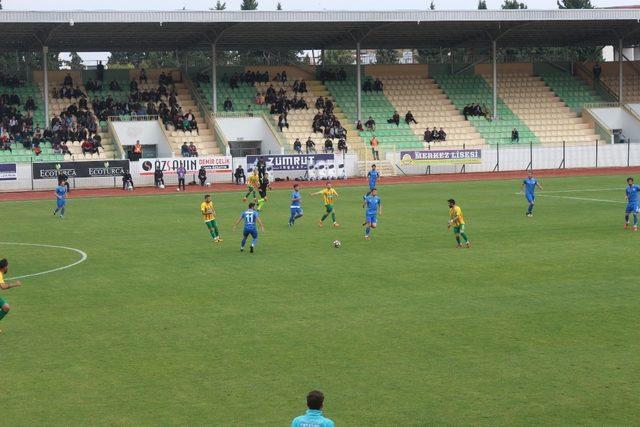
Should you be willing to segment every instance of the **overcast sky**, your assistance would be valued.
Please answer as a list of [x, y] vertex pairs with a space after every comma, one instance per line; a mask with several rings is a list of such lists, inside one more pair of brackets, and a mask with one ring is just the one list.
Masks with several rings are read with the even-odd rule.
[[[172, 10], [185, 8], [193, 10], [206, 10], [215, 4], [216, 0], [109, 0], [105, 1], [89, 0], [68, 0], [58, 1], [36, 0], [1, 0], [5, 10], [95, 10], [102, 9], [125, 10]], [[368, 0], [281, 0], [284, 9], [291, 10], [378, 10], [401, 9], [425, 9], [431, 0], [396, 0], [392, 1]], [[477, 9], [478, 0], [434, 0], [437, 9]], [[640, 4], [640, 0], [592, 0], [592, 4], [598, 7], [607, 7]], [[525, 2], [529, 8], [542, 9], [557, 9], [556, 0], [519, 0]], [[259, 0], [259, 10], [275, 10], [278, 0]], [[237, 10], [242, 0], [226, 0], [227, 8]], [[487, 0], [487, 4], [490, 9], [498, 9], [503, 0]]]

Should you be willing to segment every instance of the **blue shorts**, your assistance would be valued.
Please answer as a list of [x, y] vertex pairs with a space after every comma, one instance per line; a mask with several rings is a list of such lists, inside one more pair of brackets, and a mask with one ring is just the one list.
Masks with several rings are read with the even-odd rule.
[[246, 227], [243, 231], [243, 237], [246, 238], [250, 235], [251, 235], [254, 240], [258, 238], [258, 233], [257, 229], [246, 229]]
[[66, 205], [66, 199], [57, 199], [57, 207], [60, 208], [65, 207]]
[[369, 189], [371, 190], [376, 187], [376, 181], [369, 181]]
[[634, 214], [640, 213], [640, 206], [638, 203], [634, 202], [632, 203], [628, 203], [626, 207], [626, 212], [627, 214], [632, 213], [636, 213]]
[[529, 203], [533, 203], [535, 200], [535, 194], [533, 193], [526, 193], [525, 195], [526, 199]]
[[302, 215], [303, 213], [303, 209], [300, 207], [296, 207], [298, 208], [291, 207], [291, 215], [293, 216]]
[[377, 223], [377, 213], [375, 214], [371, 214], [367, 213], [365, 216], [365, 219], [367, 223], [371, 223], [373, 224]]

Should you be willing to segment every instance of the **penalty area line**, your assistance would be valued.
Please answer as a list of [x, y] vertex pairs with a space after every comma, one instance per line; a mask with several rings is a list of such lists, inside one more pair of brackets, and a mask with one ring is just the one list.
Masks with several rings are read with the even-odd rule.
[[60, 267], [40, 272], [18, 276], [7, 278], [13, 280], [25, 278], [38, 276], [55, 272], [71, 268], [87, 260], [88, 256], [84, 251], [75, 248], [55, 245], [41, 244], [26, 243], [10, 242], [0, 242], [0, 245], [8, 245], [29, 246], [49, 248], [62, 249], [74, 252], [80, 255], [82, 257], [80, 259], [70, 264]]
[[555, 198], [572, 200], [585, 201], [593, 202], [608, 203], [622, 204], [626, 204], [626, 201], [612, 200], [605, 199], [589, 198], [584, 197], [566, 196], [560, 196], [540, 193], [536, 196]]

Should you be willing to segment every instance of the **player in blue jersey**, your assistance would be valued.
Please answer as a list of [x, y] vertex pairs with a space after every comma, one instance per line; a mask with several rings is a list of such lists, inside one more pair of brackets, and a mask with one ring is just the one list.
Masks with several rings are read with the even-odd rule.
[[369, 194], [363, 197], [363, 206], [365, 209], [365, 240], [369, 240], [371, 230], [377, 228], [377, 218], [378, 214], [382, 216], [382, 203], [380, 197], [377, 196], [377, 188], [372, 188]]
[[634, 180], [631, 176], [627, 180], [626, 196], [627, 204], [625, 214], [625, 224], [624, 228], [627, 229], [629, 226], [630, 213], [633, 215], [633, 230], [638, 232], [638, 215], [640, 212], [640, 186], [634, 184]]
[[55, 191], [57, 207], [54, 211], [54, 217], [60, 211], [60, 218], [63, 219], [64, 217], [66, 205], [66, 199], [68, 190], [66, 186], [61, 182], [60, 182], [56, 188]]
[[537, 179], [534, 178], [532, 173], [529, 173], [527, 178], [523, 181], [521, 189], [521, 193], [524, 191], [525, 196], [528, 203], [528, 208], [526, 212], [527, 217], [533, 217], [533, 210], [535, 202], [535, 192], [536, 188], [542, 189]]
[[261, 229], [264, 233], [264, 226], [259, 216], [259, 212], [255, 211], [255, 203], [250, 203], [247, 210], [242, 213], [233, 226], [234, 232], [240, 222], [244, 220], [243, 237], [240, 250], [243, 252], [249, 235], [253, 238], [250, 247], [250, 252], [253, 253], [258, 239], [258, 232], [256, 224], [260, 226]]
[[371, 194], [372, 190], [376, 188], [377, 182], [380, 178], [380, 174], [375, 164], [371, 165], [371, 169], [367, 174], [367, 176], [369, 184], [369, 191], [367, 195]]
[[290, 213], [289, 224], [290, 227], [294, 225], [295, 220], [303, 216], [303, 210], [301, 204], [301, 194], [299, 191], [299, 185], [294, 183], [293, 190], [291, 197]]
[[334, 427], [334, 422], [330, 419], [323, 416], [324, 400], [324, 395], [321, 391], [313, 390], [307, 394], [307, 407], [308, 409], [305, 414], [297, 417], [292, 420], [291, 427]]

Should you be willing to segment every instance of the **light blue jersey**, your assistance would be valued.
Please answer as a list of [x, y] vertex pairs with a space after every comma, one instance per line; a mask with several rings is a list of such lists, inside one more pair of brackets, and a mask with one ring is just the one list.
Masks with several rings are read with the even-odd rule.
[[639, 197], [640, 190], [640, 186], [634, 184], [627, 186], [626, 191], [627, 201], [628, 201], [626, 209], [626, 213], [632, 213], [636, 214], [640, 213], [640, 195]]
[[364, 196], [365, 206], [365, 222], [373, 224], [377, 223], [377, 216], [379, 207], [381, 204], [381, 200], [378, 196], [368, 195]]
[[293, 191], [291, 195], [291, 209], [296, 209], [301, 208], [301, 195], [299, 191]]
[[66, 186], [58, 185], [55, 190], [57, 202], [57, 205], [59, 208], [65, 205], [66, 203], [67, 190]]
[[244, 230], [249, 231], [257, 231], [256, 224], [259, 213], [253, 209], [249, 209], [244, 211], [241, 216], [244, 222]]
[[376, 187], [377, 180], [379, 179], [380, 175], [380, 173], [376, 170], [370, 170], [367, 175], [369, 182], [369, 188], [372, 189]]
[[291, 424], [292, 427], [333, 427], [335, 426], [334, 422], [330, 419], [323, 416], [321, 410], [307, 410], [305, 415], [299, 416], [294, 419]]
[[533, 178], [528, 178], [523, 181], [523, 182], [525, 189], [525, 196], [527, 200], [531, 203], [535, 200], [535, 193], [536, 187], [538, 183], [537, 179]]

